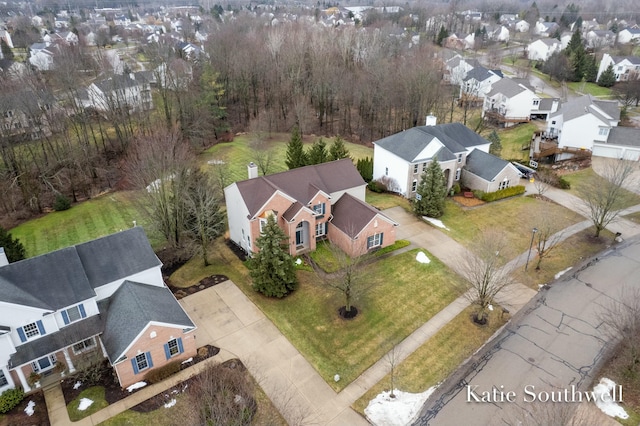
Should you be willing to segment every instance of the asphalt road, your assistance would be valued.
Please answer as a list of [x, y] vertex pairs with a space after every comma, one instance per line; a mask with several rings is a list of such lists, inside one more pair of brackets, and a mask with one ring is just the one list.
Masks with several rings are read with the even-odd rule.
[[[547, 290], [542, 290], [512, 321], [506, 329], [489, 343], [462, 368], [442, 385], [426, 403], [416, 424], [421, 425], [481, 425], [514, 424], [533, 409], [532, 399], [554, 391], [571, 390], [571, 384], [578, 390], [585, 390], [590, 387], [598, 368], [611, 344], [601, 320], [601, 313], [616, 299], [620, 299], [623, 289], [640, 288], [640, 237], [634, 237], [593, 259], [589, 263], [569, 272]], [[483, 397], [482, 391], [488, 391], [491, 402], [476, 402], [476, 396]], [[513, 402], [506, 402], [508, 395]], [[515, 392], [512, 396], [506, 392]]]

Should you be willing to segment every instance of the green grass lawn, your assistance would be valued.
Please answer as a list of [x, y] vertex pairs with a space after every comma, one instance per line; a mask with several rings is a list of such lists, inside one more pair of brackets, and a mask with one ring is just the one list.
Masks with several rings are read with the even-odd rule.
[[410, 212], [412, 209], [410, 201], [402, 196], [388, 193], [378, 193], [371, 191], [367, 188], [365, 196], [365, 201], [378, 209], [383, 210], [394, 207], [399, 206]]
[[[251, 144], [253, 137], [250, 133], [244, 135], [236, 136], [232, 142], [224, 143], [219, 143], [207, 150], [199, 157], [203, 164], [210, 160], [221, 160], [227, 162], [229, 169], [229, 176], [230, 182], [238, 181], [247, 179], [247, 165], [252, 161], [256, 161]], [[270, 173], [282, 172], [288, 169], [285, 164], [286, 156], [286, 147], [290, 138], [290, 134], [274, 134], [268, 142], [268, 149], [273, 153], [273, 164], [271, 168]], [[369, 147], [362, 145], [350, 143], [345, 141], [345, 145], [354, 160], [368, 156], [373, 157], [373, 149]], [[317, 138], [313, 137], [304, 137], [305, 149], [308, 150], [311, 145]], [[329, 148], [334, 138], [323, 138], [327, 144], [327, 149]]]
[[[468, 307], [442, 328], [430, 339], [404, 360], [396, 369], [395, 388], [406, 392], [418, 393], [422, 392], [444, 380], [467, 358], [471, 355], [506, 322], [507, 318], [501, 318], [500, 309], [496, 309], [490, 313], [489, 322], [487, 326], [478, 326], [472, 322], [471, 317], [474, 311], [474, 307]], [[362, 415], [370, 400], [383, 391], [390, 390], [390, 374], [375, 385], [353, 404], [354, 409]]]
[[447, 199], [444, 216], [440, 218], [451, 231], [444, 231], [463, 245], [467, 246], [477, 238], [483, 230], [498, 229], [505, 237], [509, 244], [510, 253], [505, 255], [509, 258], [513, 258], [528, 249], [530, 243], [531, 229], [537, 226], [537, 215], [543, 214], [554, 219], [554, 223], [561, 229], [585, 219], [572, 211], [556, 204], [529, 197], [518, 196], [507, 199], [485, 204], [471, 209], [464, 209], [450, 199]]
[[[72, 401], [68, 404], [67, 409], [70, 420], [74, 422], [91, 415], [100, 410], [108, 406], [108, 403], [105, 398], [105, 391], [103, 387], [99, 386], [94, 386], [84, 390]], [[84, 397], [93, 401], [93, 402], [88, 408], [82, 411], [78, 410], [80, 402]]]
[[[529, 155], [529, 150], [522, 150], [522, 146], [528, 146], [533, 133], [538, 130], [537, 126], [533, 123], [528, 123], [520, 124], [510, 128], [498, 130], [502, 147], [501, 157], [505, 159], [513, 160], [528, 161]], [[486, 139], [490, 131], [483, 135]]]
[[567, 84], [570, 90], [580, 94], [590, 94], [596, 97], [603, 98], [609, 98], [614, 94], [610, 88], [602, 87], [594, 83], [582, 82], [572, 82]]
[[87, 241], [132, 227], [134, 219], [141, 226], [145, 227], [153, 246], [161, 244], [161, 239], [151, 234], [148, 228], [148, 218], [139, 211], [133, 200], [135, 192], [119, 192], [104, 195], [75, 205], [69, 210], [49, 213], [43, 216], [24, 223], [10, 230], [11, 234], [22, 242], [27, 252], [27, 256], [31, 257], [69, 246]]
[[[595, 173], [592, 168], [588, 168], [576, 172], [563, 175], [566, 180], [570, 182], [571, 187], [568, 191], [574, 195], [580, 196], [578, 188], [593, 178], [598, 182], [604, 182], [604, 179]], [[616, 206], [616, 209], [622, 209], [639, 204], [640, 204], [640, 196], [632, 192], [623, 189], [619, 200]]]

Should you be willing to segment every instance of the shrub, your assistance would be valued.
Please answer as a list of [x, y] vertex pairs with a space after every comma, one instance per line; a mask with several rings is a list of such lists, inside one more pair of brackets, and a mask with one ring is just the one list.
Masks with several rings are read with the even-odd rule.
[[459, 183], [455, 183], [452, 187], [454, 195], [455, 194], [459, 194], [461, 191], [461, 187]]
[[175, 360], [163, 366], [150, 371], [145, 376], [145, 381], [151, 384], [160, 382], [180, 371], [181, 365], [181, 360]]
[[0, 415], [8, 412], [18, 405], [24, 398], [24, 391], [20, 388], [15, 388], [4, 391], [0, 396]]
[[380, 182], [376, 181], [370, 181], [367, 185], [368, 188], [373, 192], [380, 193], [385, 192], [386, 189]]
[[474, 195], [478, 198], [486, 202], [490, 202], [522, 194], [525, 192], [525, 186], [519, 185], [488, 193], [480, 191], [474, 191]]
[[58, 194], [55, 199], [53, 206], [53, 207], [55, 211], [62, 211], [67, 210], [71, 208], [71, 202], [68, 197], [62, 194]]
[[562, 189], [570, 189], [571, 187], [571, 186], [570, 182], [563, 177], [560, 177], [558, 181], [559, 187]]

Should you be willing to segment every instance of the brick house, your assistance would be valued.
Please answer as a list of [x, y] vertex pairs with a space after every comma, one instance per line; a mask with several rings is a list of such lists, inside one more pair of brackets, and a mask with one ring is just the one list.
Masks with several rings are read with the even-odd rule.
[[91, 360], [107, 358], [115, 370], [122, 388], [143, 379], [146, 373], [171, 361], [188, 358], [196, 354], [195, 326], [163, 282], [160, 262], [151, 248], [142, 228], [134, 228], [85, 243], [14, 263], [8, 263], [5, 258], [0, 261], [0, 392], [19, 385], [28, 393], [34, 384], [28, 378], [35, 372], [40, 378], [53, 377], [63, 369], [71, 374]]
[[258, 176], [255, 164], [249, 164], [249, 179], [233, 183], [225, 188], [225, 193], [230, 239], [248, 253], [258, 251], [255, 242], [267, 220], [268, 216], [273, 215], [280, 227], [289, 238], [289, 252], [292, 256], [315, 250], [317, 241], [327, 239], [334, 243], [351, 256], [357, 256], [374, 249], [391, 245], [395, 242], [395, 222], [364, 202], [366, 184], [349, 158], [316, 165], [308, 166], [266, 176]]

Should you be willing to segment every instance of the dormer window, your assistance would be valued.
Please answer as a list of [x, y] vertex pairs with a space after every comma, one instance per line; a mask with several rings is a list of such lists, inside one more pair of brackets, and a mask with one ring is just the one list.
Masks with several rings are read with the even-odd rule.
[[24, 325], [24, 326], [17, 328], [17, 332], [21, 342], [25, 342], [32, 339], [45, 334], [45, 329], [42, 321], [38, 319], [38, 321]]
[[316, 216], [318, 216], [322, 217], [325, 213], [325, 203], [320, 203], [313, 206], [313, 210]]
[[81, 319], [86, 317], [86, 313], [83, 305], [81, 304], [72, 307], [62, 311], [61, 314], [65, 325], [75, 322]]

